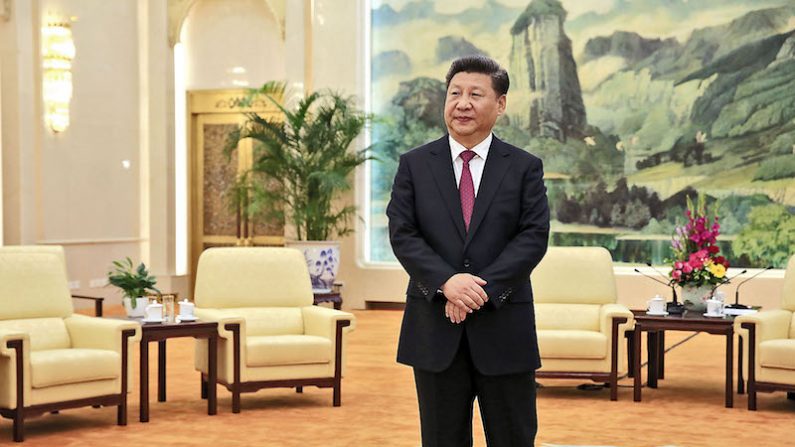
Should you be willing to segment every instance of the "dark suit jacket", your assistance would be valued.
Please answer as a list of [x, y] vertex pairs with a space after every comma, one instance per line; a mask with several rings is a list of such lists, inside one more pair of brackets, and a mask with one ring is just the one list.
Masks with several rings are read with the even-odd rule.
[[[412, 150], [401, 156], [387, 212], [391, 242], [395, 255], [410, 276], [398, 350], [398, 362], [435, 373], [447, 369], [456, 353], [463, 333], [467, 336], [474, 365], [481, 374], [496, 375], [533, 371], [541, 366], [538, 352], [530, 274], [546, 252], [549, 233], [549, 214], [541, 159], [494, 137], [485, 164], [468, 232], [466, 233], [447, 135], [440, 139]], [[487, 305], [468, 315], [463, 324], [454, 324], [444, 317], [445, 297], [436, 291], [453, 275], [462, 272], [473, 273], [489, 282], [484, 288], [489, 297]]]

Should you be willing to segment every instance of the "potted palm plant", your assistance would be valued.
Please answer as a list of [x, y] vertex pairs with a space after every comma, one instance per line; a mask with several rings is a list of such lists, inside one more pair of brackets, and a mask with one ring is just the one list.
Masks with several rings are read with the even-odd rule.
[[123, 293], [123, 303], [128, 316], [131, 317], [143, 317], [149, 299], [145, 297], [148, 291], [160, 294], [160, 292], [155, 286], [156, 282], [156, 278], [150, 275], [144, 263], [140, 263], [136, 268], [131, 259], [128, 257], [120, 261], [113, 261], [111, 269], [108, 273], [108, 280], [110, 284], [121, 289]]
[[356, 212], [356, 206], [337, 206], [341, 192], [351, 189], [351, 174], [369, 158], [369, 149], [349, 150], [350, 146], [372, 118], [357, 108], [353, 98], [329, 91], [315, 92], [298, 100], [294, 107], [285, 107], [280, 100], [285, 94], [284, 84], [271, 82], [251, 92], [247, 101], [264, 96], [281, 111], [283, 119], [267, 117], [254, 113], [248, 114], [245, 123], [229, 136], [226, 149], [228, 154], [236, 150], [240, 139], [254, 139], [252, 168], [240, 176], [236, 184], [236, 203], [252, 218], [286, 222], [294, 228], [297, 240], [286, 243], [304, 252], [306, 258], [314, 290], [318, 292], [330, 291], [339, 267], [339, 241], [329, 240], [351, 233], [350, 219]]

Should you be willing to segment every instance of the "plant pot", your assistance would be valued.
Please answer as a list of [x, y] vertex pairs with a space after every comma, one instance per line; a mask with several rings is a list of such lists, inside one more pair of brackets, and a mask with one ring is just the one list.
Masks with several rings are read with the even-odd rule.
[[313, 293], [327, 293], [331, 292], [338, 272], [340, 261], [340, 241], [287, 241], [285, 246], [297, 249], [302, 252], [306, 260], [308, 269], [312, 283]]
[[686, 310], [693, 312], [698, 312], [702, 313], [706, 311], [706, 300], [711, 298], [713, 286], [709, 285], [702, 286], [682, 286], [681, 299]]
[[145, 315], [145, 309], [149, 303], [149, 299], [144, 297], [140, 297], [136, 299], [136, 307], [132, 308], [131, 299], [125, 296], [122, 301], [128, 317], [133, 318], [143, 318]]

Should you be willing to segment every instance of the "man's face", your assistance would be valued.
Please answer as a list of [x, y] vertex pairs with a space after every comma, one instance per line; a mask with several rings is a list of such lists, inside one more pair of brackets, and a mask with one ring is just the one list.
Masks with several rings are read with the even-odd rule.
[[451, 136], [465, 147], [470, 148], [484, 140], [491, 131], [499, 115], [504, 112], [506, 104], [506, 95], [498, 96], [492, 86], [491, 78], [488, 74], [460, 72], [453, 76], [447, 91], [444, 113], [445, 123]]

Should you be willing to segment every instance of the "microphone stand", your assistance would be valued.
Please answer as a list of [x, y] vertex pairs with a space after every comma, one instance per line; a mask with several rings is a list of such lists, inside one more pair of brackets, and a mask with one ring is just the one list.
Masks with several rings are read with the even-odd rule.
[[744, 310], [751, 309], [751, 307], [747, 305], [743, 305], [739, 304], [739, 289], [742, 285], [758, 276], [767, 271], [773, 269], [773, 266], [769, 266], [758, 272], [747, 279], [741, 282], [737, 287], [735, 293], [735, 303], [726, 307], [733, 309], [742, 309]]
[[645, 264], [656, 272], [662, 277], [668, 280], [666, 283], [671, 289], [672, 293], [672, 301], [667, 303], [667, 310], [669, 314], [678, 315], [683, 314], [685, 309], [683, 304], [678, 302], [677, 295], [673, 279], [670, 279], [660, 271], [656, 268], [649, 262]]
[[[677, 301], [677, 297], [672, 281], [668, 281], [664, 282], [642, 272], [639, 269], [635, 268], [634, 271], [649, 279], [666, 286], [671, 288], [673, 296], [672, 295], [673, 300], [667, 303], [667, 313], [677, 315], [684, 313], [684, 306]], [[659, 273], [661, 272], [654, 269]]]

